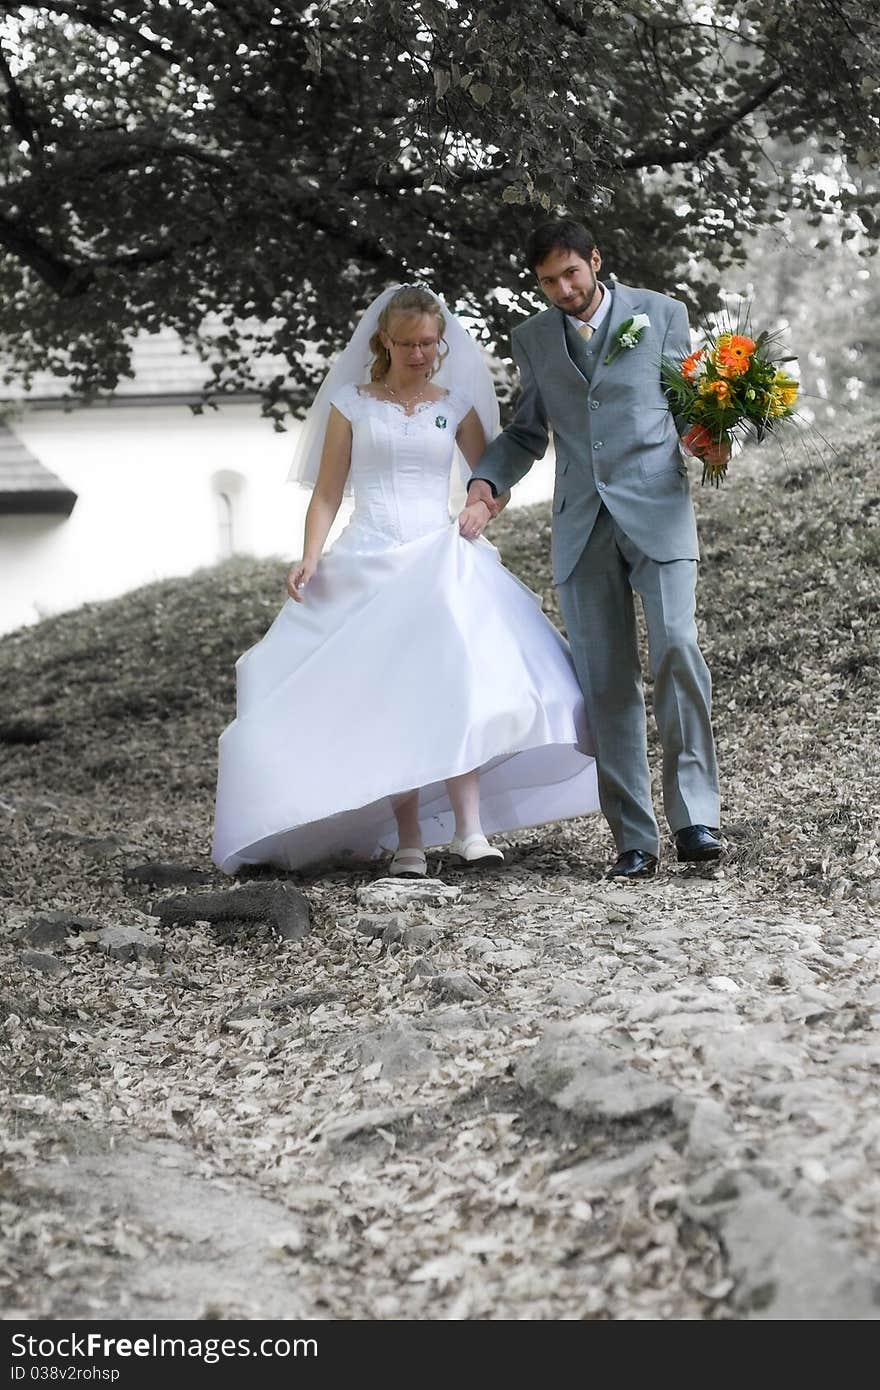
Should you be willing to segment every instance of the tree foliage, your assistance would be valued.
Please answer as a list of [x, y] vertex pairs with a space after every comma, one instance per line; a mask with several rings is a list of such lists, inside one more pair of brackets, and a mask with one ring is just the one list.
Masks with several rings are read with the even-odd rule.
[[[221, 358], [216, 390], [248, 385], [256, 355], [275, 354], [282, 363], [266, 403], [278, 417], [310, 393], [322, 358], [336, 347], [365, 301], [390, 280], [425, 278], [483, 323], [487, 338], [504, 344], [511, 324], [534, 303], [519, 252], [525, 231], [543, 211], [564, 207], [595, 226], [609, 269], [620, 278], [679, 293], [703, 311], [716, 300], [718, 273], [740, 258], [754, 230], [794, 210], [816, 220], [834, 211], [870, 237], [875, 227], [877, 186], [869, 172], [880, 149], [880, 26], [873, 0], [631, 0], [416, 0], [327, 1], [207, 0], [0, 5], [0, 82], [4, 86], [0, 224], [3, 350], [21, 372], [41, 368], [71, 375], [80, 393], [111, 388], [127, 368], [130, 334], [168, 324]], [[843, 173], [833, 182], [822, 176], [832, 154]]]

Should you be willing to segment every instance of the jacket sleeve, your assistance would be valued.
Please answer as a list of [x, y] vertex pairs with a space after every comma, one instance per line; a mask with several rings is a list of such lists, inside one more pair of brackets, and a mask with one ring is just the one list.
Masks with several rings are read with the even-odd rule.
[[[672, 310], [662, 347], [662, 356], [680, 364], [692, 350], [690, 329], [687, 311], [683, 303], [672, 300]], [[680, 436], [684, 435], [689, 427], [687, 422], [682, 416], [673, 416], [677, 431]]]
[[520, 393], [514, 419], [486, 448], [469, 481], [483, 480], [490, 484], [497, 495], [508, 490], [524, 477], [536, 460], [544, 456], [549, 440], [549, 429], [546, 412], [528, 354], [523, 345], [518, 334], [514, 333], [511, 345], [520, 378]]

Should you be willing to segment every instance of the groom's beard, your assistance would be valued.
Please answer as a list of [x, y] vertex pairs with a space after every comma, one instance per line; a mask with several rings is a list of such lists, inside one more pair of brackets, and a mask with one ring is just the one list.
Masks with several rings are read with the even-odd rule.
[[[594, 273], [592, 288], [580, 297], [576, 297], [569, 301], [557, 305], [567, 314], [576, 317], [584, 313], [593, 303], [596, 298], [598, 287], [598, 280]], [[598, 302], [595, 307], [598, 308]]]

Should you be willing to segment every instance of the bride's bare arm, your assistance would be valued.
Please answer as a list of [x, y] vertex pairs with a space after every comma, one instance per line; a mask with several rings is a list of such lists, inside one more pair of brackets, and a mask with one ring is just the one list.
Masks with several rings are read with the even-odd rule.
[[[491, 500], [483, 502], [479, 496], [469, 493], [469, 500], [459, 517], [459, 528], [462, 535], [471, 540], [480, 534], [488, 521], [506, 507], [511, 493], [506, 492]], [[476, 411], [472, 408], [462, 421], [456, 435], [456, 441], [471, 469], [475, 469], [486, 448], [485, 432]], [[482, 484], [478, 486], [488, 489], [488, 484]]]
[[317, 567], [326, 540], [340, 507], [350, 466], [352, 435], [350, 422], [335, 406], [331, 405], [318, 476], [306, 515], [302, 560], [290, 568], [287, 583], [288, 594], [296, 601], [302, 601], [302, 592]]

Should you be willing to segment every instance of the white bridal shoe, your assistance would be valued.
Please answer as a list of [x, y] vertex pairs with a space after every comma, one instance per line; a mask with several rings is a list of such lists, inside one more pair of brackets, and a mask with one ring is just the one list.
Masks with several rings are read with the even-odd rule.
[[498, 864], [504, 862], [504, 856], [501, 850], [491, 845], [483, 833], [474, 833], [462, 840], [457, 837], [453, 838], [449, 846], [449, 852], [465, 863], [481, 865]]
[[389, 868], [389, 876], [405, 878], [420, 878], [426, 876], [427, 868], [426, 856], [423, 850], [414, 848], [398, 849], [393, 855]]

